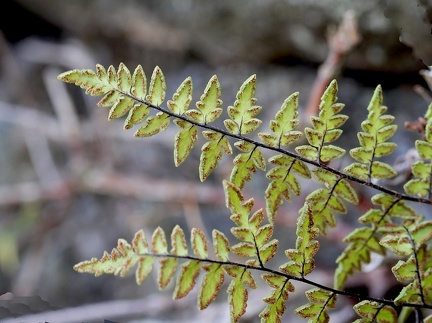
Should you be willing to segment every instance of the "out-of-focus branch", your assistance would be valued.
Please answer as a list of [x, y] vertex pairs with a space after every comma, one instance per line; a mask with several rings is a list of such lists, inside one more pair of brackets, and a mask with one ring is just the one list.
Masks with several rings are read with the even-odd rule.
[[347, 11], [337, 30], [330, 30], [328, 33], [328, 38], [329, 52], [327, 57], [323, 64], [319, 68], [317, 77], [314, 82], [304, 114], [305, 120], [309, 120], [310, 116], [317, 115], [321, 97], [329, 83], [339, 74], [346, 57], [349, 53], [361, 40], [361, 36], [358, 29], [356, 17], [352, 11]]
[[[33, 322], [54, 322], [63, 323], [86, 322], [100, 322], [106, 319], [117, 319], [136, 318], [144, 316], [149, 316], [156, 317], [164, 312], [182, 308], [181, 302], [174, 302], [165, 297], [159, 296], [150, 296], [144, 299], [113, 301], [104, 302], [71, 308], [67, 308], [35, 314], [31, 314], [9, 319], [2, 320], [2, 323]], [[189, 303], [183, 302], [184, 306], [190, 306]]]

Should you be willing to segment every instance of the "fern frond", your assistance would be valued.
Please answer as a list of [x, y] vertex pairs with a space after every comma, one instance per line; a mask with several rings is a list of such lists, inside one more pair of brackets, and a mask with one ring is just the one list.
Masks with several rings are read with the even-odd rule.
[[[229, 118], [224, 120], [225, 127], [231, 134], [240, 135], [250, 134], [258, 129], [262, 121], [256, 117], [263, 107], [256, 105], [257, 100], [254, 96], [256, 91], [256, 75], [252, 75], [244, 82], [237, 93], [235, 102], [232, 106], [228, 106], [227, 111]], [[261, 152], [257, 146], [241, 139], [233, 144], [240, 152], [234, 159], [234, 166], [231, 172], [230, 181], [232, 183], [240, 189], [244, 187], [246, 181], [252, 180], [251, 174], [256, 173], [257, 168], [265, 171], [266, 167], [266, 162]]]
[[265, 192], [266, 210], [270, 223], [274, 223], [278, 210], [284, 200], [289, 201], [291, 200], [291, 192], [297, 196], [301, 195], [301, 185], [295, 174], [305, 178], [310, 178], [311, 174], [309, 169], [305, 163], [290, 156], [280, 154], [269, 158], [269, 162], [275, 165], [267, 174], [267, 178], [272, 179]]
[[229, 276], [233, 277], [230, 283], [227, 291], [228, 293], [228, 300], [230, 307], [230, 314], [232, 322], [237, 322], [240, 318], [245, 312], [247, 307], [248, 293], [247, 286], [251, 288], [256, 288], [257, 286], [254, 278], [249, 270], [245, 268], [237, 266], [227, 266], [225, 270]]
[[263, 132], [258, 133], [259, 138], [268, 145], [272, 147], [278, 147], [287, 146], [299, 140], [303, 136], [302, 132], [294, 130], [299, 125], [298, 112], [298, 103], [299, 93], [296, 92], [286, 98], [281, 107], [275, 116], [275, 119], [270, 121], [270, 129], [273, 133], [271, 134]]
[[263, 322], [281, 322], [281, 318], [287, 308], [285, 304], [289, 297], [289, 292], [294, 292], [295, 288], [293, 284], [285, 277], [279, 275], [271, 274], [264, 274], [260, 276], [266, 283], [269, 287], [274, 288], [262, 299], [267, 305], [259, 315], [262, 319]]
[[373, 301], [365, 300], [356, 304], [354, 307], [355, 312], [361, 317], [367, 319], [367, 321], [375, 322], [380, 323], [393, 322], [397, 322], [397, 318], [398, 316], [396, 310], [392, 307], [375, 302]]
[[248, 134], [256, 130], [261, 125], [262, 121], [254, 117], [261, 111], [262, 107], [255, 105], [257, 101], [255, 97], [256, 87], [256, 75], [252, 75], [244, 82], [237, 93], [235, 102], [234, 102], [233, 106], [228, 106], [227, 111], [230, 119], [224, 120], [224, 125], [229, 132], [233, 134]]
[[[271, 289], [264, 299], [265, 306], [260, 315], [263, 322], [280, 322], [285, 311], [289, 293], [294, 292], [293, 279], [316, 287], [306, 292], [308, 303], [296, 309], [294, 313], [313, 322], [328, 322], [328, 311], [335, 307], [337, 294], [358, 298], [358, 295], [342, 291], [348, 277], [369, 261], [372, 253], [384, 255], [389, 251], [401, 258], [392, 269], [395, 279], [406, 285], [394, 300], [369, 298], [353, 307], [363, 322], [370, 321], [385, 322], [395, 320], [398, 315], [392, 307], [399, 306], [409, 309], [432, 309], [432, 232], [432, 221], [427, 221], [409, 205], [408, 201], [432, 204], [432, 105], [430, 105], [425, 117], [427, 121], [422, 139], [415, 142], [420, 160], [412, 165], [413, 178], [404, 186], [405, 195], [379, 185], [375, 180], [392, 177], [397, 173], [390, 165], [377, 160], [394, 152], [396, 144], [388, 141], [397, 129], [393, 116], [384, 114], [387, 108], [382, 105], [382, 91], [380, 85], [376, 88], [368, 107], [368, 115], [358, 136], [360, 146], [349, 150], [355, 161], [342, 171], [329, 167], [330, 163], [342, 157], [346, 151], [333, 143], [342, 135], [341, 127], [349, 117], [340, 113], [345, 105], [337, 102], [337, 81], [332, 81], [322, 96], [318, 116], [311, 117], [311, 126], [303, 130], [307, 143], [294, 148], [295, 153], [284, 149], [299, 140], [304, 134], [296, 129], [298, 125], [298, 92], [292, 94], [285, 100], [269, 126], [269, 132], [256, 133], [261, 142], [246, 136], [256, 132], [262, 121], [257, 117], [262, 108], [256, 104], [256, 74], [249, 77], [242, 85], [237, 93], [235, 102], [227, 108], [228, 118], [223, 121], [226, 131], [211, 125], [222, 116], [221, 88], [217, 76], [211, 77], [198, 101], [191, 110], [193, 83], [190, 77], [186, 78], [163, 108], [166, 92], [165, 76], [159, 67], [155, 68], [148, 83], [143, 69], [139, 65], [132, 74], [122, 62], [117, 70], [111, 65], [107, 70], [96, 64], [96, 70], [73, 70], [57, 76], [60, 80], [78, 85], [89, 95], [103, 96], [97, 105], [109, 109], [109, 120], [127, 116], [124, 125], [125, 130], [138, 126], [135, 136], [142, 137], [152, 136], [168, 128], [172, 119], [178, 128], [174, 140], [174, 162], [177, 167], [185, 161], [198, 142], [200, 133], [206, 141], [201, 148], [199, 175], [201, 181], [205, 181], [218, 166], [223, 154], [233, 154], [232, 142], [238, 151], [233, 159], [234, 164], [229, 181], [223, 180], [226, 204], [234, 224], [230, 231], [238, 241], [231, 246], [226, 236], [220, 231], [212, 230], [212, 246], [216, 259], [209, 259], [208, 241], [203, 232], [192, 228], [190, 242], [186, 241], [184, 231], [177, 225], [170, 234], [170, 247], [162, 228], [157, 228], [153, 233], [149, 247], [142, 230], [137, 232], [131, 244], [122, 239], [110, 253], [105, 251], [101, 259], [93, 258], [75, 265], [75, 270], [97, 275], [108, 274], [124, 276], [135, 268], [136, 282], [141, 285], [151, 272], [155, 261], [159, 262], [157, 280], [159, 288], [164, 289], [174, 280], [173, 298], [178, 299], [186, 296], [199, 283], [197, 308], [204, 309], [216, 298], [227, 278], [231, 320], [236, 323], [246, 311], [249, 290], [258, 287], [252, 272], [262, 271], [261, 277]], [[357, 204], [359, 199], [351, 183], [356, 182], [380, 191], [370, 199], [375, 206], [360, 217], [359, 222], [364, 225], [354, 230], [343, 240], [348, 244], [344, 252], [338, 257], [333, 288], [305, 279], [315, 268], [314, 257], [319, 249], [318, 234], [326, 235], [329, 227], [336, 227], [336, 213], [343, 214], [349, 212], [346, 203]], [[277, 213], [281, 204], [302, 193], [299, 178], [313, 178], [324, 186], [312, 191], [306, 198], [297, 221], [295, 248], [285, 249], [288, 261], [275, 270], [267, 267], [268, 262], [275, 256], [278, 248], [278, 240], [273, 237]], [[265, 193], [268, 223], [264, 222], [265, 214], [262, 208], [254, 211], [254, 198], [245, 199], [242, 193], [243, 188], [257, 170], [267, 171], [267, 162], [272, 165], [265, 175], [270, 181]], [[267, 161], [264, 157], [263, 150], [273, 153]], [[230, 257], [240, 258], [241, 262], [233, 262]]]
[[396, 143], [386, 142], [393, 136], [397, 129], [397, 125], [392, 124], [395, 116], [383, 114], [387, 111], [387, 107], [382, 105], [383, 99], [381, 86], [377, 86], [372, 97], [368, 107], [369, 114], [366, 120], [362, 122], [361, 126], [364, 132], [358, 132], [358, 139], [361, 146], [350, 150], [350, 154], [357, 162], [352, 163], [343, 170], [345, 172], [355, 177], [365, 180], [390, 178], [396, 175], [394, 168], [388, 164], [377, 160], [378, 158], [390, 155], [397, 147]]
[[329, 291], [318, 288], [314, 288], [305, 292], [306, 296], [309, 301], [309, 303], [299, 307], [295, 309], [295, 313], [301, 317], [309, 320], [309, 322], [329, 322], [329, 316], [327, 312], [328, 309], [333, 309], [336, 304], [336, 295]]
[[430, 200], [432, 197], [432, 102], [428, 108], [425, 118], [428, 121], [425, 127], [424, 138], [423, 140], [416, 140], [415, 144], [420, 160], [415, 162], [411, 167], [414, 178], [410, 180], [404, 185], [404, 189], [407, 194], [416, 195], [420, 197], [425, 197]]
[[305, 204], [308, 204], [314, 215], [320, 215], [314, 218], [315, 225], [320, 231], [321, 235], [326, 235], [328, 226], [332, 227], [336, 227], [336, 219], [335, 212], [342, 214], [346, 213], [347, 209], [344, 203], [346, 201], [355, 205], [358, 204], [358, 197], [356, 192], [348, 181], [342, 178], [338, 175], [318, 167], [312, 170], [312, 177], [327, 187], [325, 188], [320, 188], [309, 194], [306, 198]]
[[283, 272], [293, 277], [304, 277], [312, 272], [315, 268], [315, 263], [313, 256], [319, 251], [319, 242], [314, 239], [318, 236], [319, 230], [314, 226], [313, 214], [310, 208], [306, 204], [300, 211], [300, 215], [298, 219], [296, 235], [297, 235], [296, 245], [296, 249], [289, 249], [285, 250], [286, 256], [292, 260], [280, 266], [279, 269]]
[[264, 157], [260, 149], [253, 144], [245, 141], [237, 141], [234, 145], [237, 149], [244, 152], [237, 155], [234, 159], [234, 166], [231, 173], [230, 177], [230, 181], [239, 188], [242, 189], [244, 186], [246, 181], [250, 181], [252, 179], [251, 175], [257, 172], [257, 168], [263, 171], [267, 170], [266, 169], [266, 162]]
[[345, 104], [337, 103], [337, 92], [338, 90], [337, 83], [334, 79], [329, 85], [322, 96], [319, 108], [319, 117], [312, 116], [311, 121], [313, 128], [307, 127], [305, 129], [305, 135], [308, 141], [308, 145], [302, 145], [295, 148], [296, 152], [301, 156], [309, 160], [326, 163], [337, 159], [341, 157], [345, 154], [345, 150], [337, 146], [330, 144], [331, 143], [338, 139], [342, 132], [339, 128], [345, 123], [348, 118], [347, 116], [339, 113], [343, 108]]
[[[276, 166], [267, 172], [266, 177], [272, 180], [268, 185], [265, 196], [267, 214], [271, 223], [273, 223], [280, 205], [285, 201], [290, 201], [292, 193], [298, 196], [301, 194], [301, 185], [294, 175], [295, 173], [305, 178], [310, 178], [310, 173], [309, 169], [305, 163], [290, 156], [284, 154], [280, 154], [269, 158], [269, 162]], [[275, 119], [270, 121], [270, 129], [273, 134], [262, 132], [258, 133], [259, 138], [265, 143], [271, 147], [277, 147], [288, 146], [299, 140], [302, 136], [302, 132], [294, 130], [299, 125], [298, 112], [298, 101], [299, 93], [297, 92], [288, 97], [283, 103], [281, 107], [275, 116]]]
[[201, 124], [205, 124], [213, 122], [220, 117], [223, 111], [220, 107], [223, 103], [221, 99], [221, 87], [218, 79], [215, 74], [208, 82], [203, 94], [201, 95], [200, 99], [196, 104], [197, 109], [186, 110], [185, 114], [193, 120]]
[[275, 239], [271, 240], [274, 228], [271, 224], [261, 225], [264, 218], [263, 210], [259, 209], [249, 217], [249, 215], [252, 210], [254, 203], [253, 198], [245, 201], [241, 191], [233, 184], [227, 181], [223, 182], [226, 198], [227, 207], [232, 211], [231, 219], [237, 225], [231, 229], [232, 234], [241, 241], [230, 248], [232, 252], [240, 256], [250, 258], [246, 263], [251, 266], [257, 267], [259, 266], [263, 267], [276, 253], [279, 242]]
[[423, 218], [417, 212], [404, 201], [384, 193], [374, 195], [371, 200], [373, 204], [380, 207], [380, 209], [375, 208], [368, 210], [365, 214], [360, 217], [358, 221], [363, 224], [370, 224], [370, 227], [361, 227], [356, 229], [343, 239], [348, 243], [346, 248], [336, 261], [338, 263], [338, 267], [335, 273], [335, 288], [342, 288], [346, 281], [349, 275], [361, 270], [362, 264], [370, 262], [371, 253], [376, 253], [381, 255], [385, 255], [385, 250], [382, 242], [384, 237], [389, 234], [393, 234], [397, 235], [403, 230], [403, 226], [412, 223], [418, 223]]
[[104, 252], [102, 259], [93, 258], [88, 261], [84, 261], [74, 266], [75, 270], [81, 273], [90, 273], [99, 276], [103, 274], [111, 274], [124, 276], [138, 263], [138, 268], [136, 272], [136, 278], [137, 284], [142, 284], [151, 272], [155, 257], [150, 256], [146, 257], [140, 255], [149, 253], [148, 246], [143, 230], [136, 233], [131, 245], [123, 239], [119, 239], [117, 248], [114, 248], [110, 253]]

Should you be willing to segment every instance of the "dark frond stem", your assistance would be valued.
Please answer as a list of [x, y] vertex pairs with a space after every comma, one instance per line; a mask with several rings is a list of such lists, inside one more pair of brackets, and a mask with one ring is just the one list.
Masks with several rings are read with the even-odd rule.
[[258, 246], [256, 242], [255, 235], [254, 236], [254, 242], [255, 248], [257, 255], [258, 260], [260, 265], [260, 267], [264, 269], [265, 268], [261, 258], [260, 255]]
[[[174, 258], [186, 260], [192, 260], [205, 263], [218, 264], [222, 266], [234, 266], [241, 267], [245, 269], [260, 271], [269, 273], [287, 278], [289, 280], [294, 280], [300, 282], [326, 290], [334, 294], [340, 295], [359, 300], [367, 300], [380, 303], [389, 306], [396, 307], [393, 300], [387, 300], [387, 299], [371, 297], [350, 292], [335, 289], [310, 280], [303, 277], [299, 277], [291, 276], [282, 272], [265, 267], [258, 267], [241, 263], [238, 263], [230, 261], [225, 262], [213, 259], [205, 259], [192, 256], [181, 256], [169, 254], [161, 254], [147, 253], [145, 254], [137, 254], [144, 257], [169, 258]], [[407, 303], [402, 305], [406, 307], [422, 309], [432, 309], [432, 305], [426, 304], [417, 304]]]
[[156, 110], [160, 111], [174, 117], [185, 121], [202, 128], [215, 131], [224, 135], [225, 136], [251, 143], [258, 147], [261, 147], [267, 150], [278, 152], [317, 167], [324, 169], [332, 173], [337, 175], [341, 178], [367, 186], [400, 199], [425, 204], [432, 205], [432, 199], [419, 198], [404, 194], [398, 192], [373, 183], [370, 181], [365, 181], [349, 175], [332, 168], [324, 164], [307, 159], [289, 151], [276, 147], [272, 147], [244, 136], [236, 134], [233, 134], [227, 131], [207, 124], [203, 124], [192, 120], [182, 115], [176, 114], [167, 109], [152, 104], [144, 100], [138, 98], [126, 92], [118, 90], [120, 92], [124, 95], [129, 97]]

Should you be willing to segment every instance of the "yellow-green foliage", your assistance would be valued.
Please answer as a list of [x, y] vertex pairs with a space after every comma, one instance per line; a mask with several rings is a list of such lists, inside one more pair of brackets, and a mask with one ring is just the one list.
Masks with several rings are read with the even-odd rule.
[[[162, 228], [157, 228], [149, 241], [141, 230], [137, 232], [131, 243], [121, 239], [111, 253], [75, 265], [74, 269], [82, 273], [123, 275], [135, 269], [137, 283], [142, 284], [152, 270], [155, 261], [159, 261], [158, 284], [162, 290], [175, 278], [174, 299], [185, 297], [195, 286], [200, 275], [198, 307], [203, 310], [214, 300], [228, 278], [228, 300], [232, 321], [237, 322], [246, 311], [248, 292], [258, 286], [252, 272], [261, 272], [261, 278], [271, 289], [263, 299], [263, 309], [260, 314], [262, 322], [281, 322], [290, 294], [296, 292], [292, 280], [309, 284], [312, 288], [306, 292], [307, 302], [293, 312], [311, 322], [329, 322], [329, 310], [337, 306], [337, 296], [347, 296], [358, 300], [353, 309], [360, 317], [356, 322], [403, 322], [410, 311], [416, 311], [417, 317], [426, 316], [424, 322], [432, 322], [432, 222], [426, 220], [409, 203], [431, 205], [432, 169], [432, 103], [425, 114], [426, 125], [424, 137], [414, 142], [420, 159], [412, 165], [412, 178], [404, 185], [405, 193], [399, 193], [374, 183], [376, 179], [390, 178], [398, 174], [393, 167], [378, 159], [394, 152], [397, 146], [389, 140], [397, 130], [393, 116], [386, 114], [381, 86], [377, 86], [367, 109], [367, 118], [361, 123], [362, 131], [357, 134], [360, 146], [352, 148], [348, 154], [355, 160], [341, 171], [331, 167], [332, 162], [344, 156], [345, 151], [335, 143], [342, 134], [341, 127], [349, 117], [340, 113], [345, 106], [337, 101], [338, 86], [336, 80], [330, 83], [322, 97], [318, 116], [311, 116], [311, 126], [299, 131], [298, 93], [291, 94], [283, 103], [271, 121], [267, 132], [256, 132], [263, 122], [257, 117], [261, 109], [255, 97], [257, 77], [253, 74], [240, 86], [234, 103], [226, 108], [228, 118], [223, 120], [224, 130], [212, 125], [223, 113], [220, 82], [216, 76], [211, 77], [195, 108], [191, 108], [193, 87], [192, 79], [187, 77], [164, 107], [166, 88], [165, 78], [160, 68], [155, 68], [149, 81], [140, 65], [131, 73], [123, 63], [116, 69], [111, 65], [107, 70], [98, 64], [94, 70], [72, 70], [59, 75], [59, 80], [81, 86], [89, 95], [103, 96], [97, 105], [110, 109], [108, 119], [114, 119], [127, 115], [123, 128], [128, 129], [138, 126], [135, 137], [153, 136], [167, 129], [172, 120], [179, 129], [174, 138], [174, 165], [181, 166], [197, 143], [200, 135], [207, 140], [202, 147], [198, 173], [201, 181], [206, 180], [224, 155], [235, 154], [230, 178], [222, 182], [232, 225], [231, 234], [239, 241], [231, 246], [224, 232], [213, 230], [211, 239], [198, 229], [192, 229], [189, 244], [182, 229], [178, 225], [172, 230], [169, 244]], [[370, 200], [374, 206], [358, 218], [360, 226], [345, 237], [346, 248], [338, 258], [333, 287], [310, 280], [306, 277], [316, 269], [314, 257], [319, 251], [318, 235], [325, 235], [329, 227], [337, 227], [337, 215], [347, 213], [347, 202], [354, 205], [360, 202], [352, 183], [368, 186], [378, 191]], [[363, 298], [343, 290], [347, 279], [369, 262], [373, 253], [385, 256], [391, 253], [397, 256], [392, 268], [395, 279], [405, 286], [395, 299]], [[281, 246], [274, 235], [274, 226], [280, 204], [291, 201], [292, 195], [301, 196], [301, 185], [298, 177], [313, 180], [322, 185], [306, 196], [298, 217], [295, 246]], [[269, 184], [264, 194], [266, 209], [254, 210], [254, 199], [243, 197], [242, 188], [257, 170], [265, 171]], [[285, 254], [288, 260], [277, 268], [268, 267], [268, 263], [278, 252]], [[301, 145], [293, 146], [304, 134], [305, 140]], [[215, 255], [214, 259], [209, 257], [208, 247]], [[264, 150], [272, 155], [266, 160]], [[395, 306], [401, 306], [404, 310], [398, 312]]]

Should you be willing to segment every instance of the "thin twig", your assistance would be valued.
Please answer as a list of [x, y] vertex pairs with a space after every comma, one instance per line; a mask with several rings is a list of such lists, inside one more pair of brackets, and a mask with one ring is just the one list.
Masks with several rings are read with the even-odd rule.
[[305, 120], [309, 120], [310, 116], [318, 115], [318, 110], [320, 103], [321, 97], [325, 90], [332, 80], [338, 76], [345, 60], [350, 51], [360, 42], [361, 38], [358, 29], [356, 17], [352, 11], [345, 12], [345, 14], [341, 23], [336, 32], [332, 31], [329, 32], [328, 37], [329, 52], [325, 61], [319, 68], [317, 78], [315, 79], [309, 99], [305, 109]]

